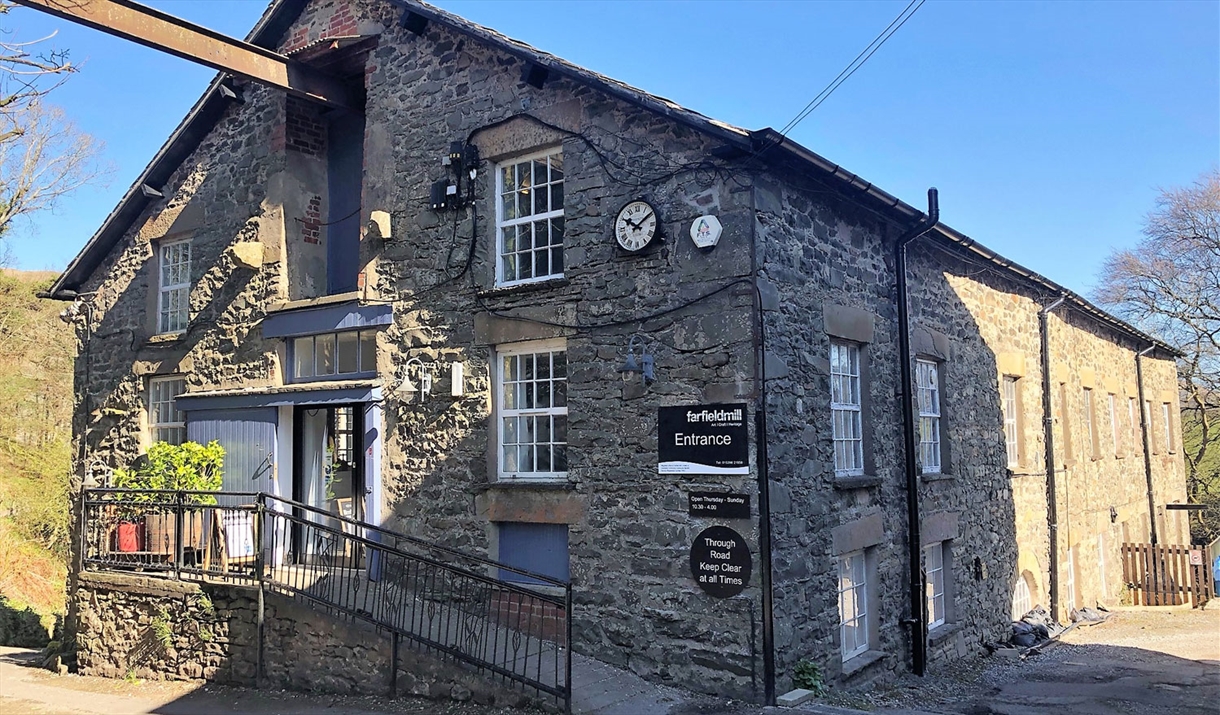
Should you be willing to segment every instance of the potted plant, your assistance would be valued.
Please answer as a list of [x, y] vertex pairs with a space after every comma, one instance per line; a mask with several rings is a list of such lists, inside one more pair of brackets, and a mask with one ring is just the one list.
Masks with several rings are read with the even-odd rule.
[[[171, 493], [147, 493], [138, 490], [165, 490], [191, 492], [215, 492], [222, 487], [224, 448], [215, 440], [204, 446], [192, 441], [177, 445], [161, 442], [152, 445], [147, 455], [130, 468], [115, 470], [114, 483], [117, 488], [135, 491], [115, 494], [115, 500], [125, 505], [119, 506], [116, 539], [119, 551], [146, 551], [160, 555], [172, 555], [177, 538], [176, 495]], [[185, 494], [182, 501], [186, 508], [183, 515], [183, 548], [201, 548], [204, 537], [202, 510], [197, 506], [217, 504], [215, 497], [209, 494]]]

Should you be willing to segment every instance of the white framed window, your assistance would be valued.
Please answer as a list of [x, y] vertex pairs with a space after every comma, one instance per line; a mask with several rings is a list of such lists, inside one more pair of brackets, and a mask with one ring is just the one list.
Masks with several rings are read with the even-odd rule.
[[868, 601], [866, 560], [864, 550], [841, 556], [838, 563], [838, 587], [840, 619], [841, 654], [844, 661], [864, 653], [869, 649], [868, 636]]
[[158, 333], [179, 333], [186, 331], [189, 321], [189, 306], [191, 245], [189, 240], [184, 240], [160, 244], [158, 254]]
[[942, 468], [941, 457], [941, 405], [939, 383], [939, 367], [936, 362], [918, 359], [916, 365], [917, 390], [919, 421], [919, 457], [923, 473], [940, 473]]
[[1097, 459], [1099, 456], [1098, 435], [1096, 423], [1093, 399], [1093, 390], [1090, 388], [1083, 388], [1083, 397], [1084, 417], [1086, 425], [1086, 434], [1089, 440], [1090, 452], [1092, 458]]
[[497, 172], [497, 262], [496, 285], [504, 286], [562, 277], [564, 265], [563, 239], [564, 235], [564, 183], [562, 153], [558, 147], [544, 152], [515, 159], [500, 165]]
[[1171, 453], [1175, 451], [1175, 447], [1173, 425], [1171, 407], [1170, 403], [1166, 402], [1162, 404], [1162, 420], [1164, 433], [1165, 437], [1164, 442], [1166, 451]]
[[1017, 581], [1014, 587], [1011, 606], [1011, 617], [1013, 621], [1019, 620], [1033, 608], [1032, 599], [1032, 595], [1026, 579], [1023, 575], [1018, 577]]
[[1002, 381], [1002, 402], [1004, 431], [1006, 444], [1007, 466], [1011, 468], [1019, 467], [1021, 453], [1019, 440], [1020, 438], [1018, 416], [1018, 377], [1005, 375]]
[[495, 386], [499, 447], [499, 478], [505, 480], [566, 480], [568, 466], [567, 455], [566, 342], [559, 340], [516, 344], [498, 347]]
[[184, 415], [176, 408], [176, 398], [185, 392], [186, 382], [184, 377], [155, 377], [150, 379], [148, 398], [149, 430], [151, 442], [166, 442], [177, 445], [185, 442], [186, 434]]
[[836, 476], [856, 476], [864, 474], [860, 353], [860, 346], [853, 343], [831, 341], [830, 372], [832, 427]]
[[1153, 454], [1159, 453], [1159, 448], [1155, 438], [1155, 431], [1154, 429], [1155, 419], [1152, 412], [1152, 404], [1151, 400], [1146, 400], [1144, 406], [1145, 418], [1147, 422], [1148, 437], [1148, 441]]
[[1129, 452], [1132, 456], [1136, 453], [1137, 445], [1142, 449], [1139, 432], [1139, 417], [1136, 397], [1129, 397], [1128, 402], [1129, 430]]
[[946, 622], [945, 574], [945, 542], [938, 542], [924, 547], [924, 555], [928, 629], [930, 630], [942, 625]]
[[1112, 393], [1108, 393], [1108, 407], [1113, 448], [1116, 456], [1120, 454], [1120, 435], [1118, 423], [1117, 408], [1117, 400], [1116, 395]]

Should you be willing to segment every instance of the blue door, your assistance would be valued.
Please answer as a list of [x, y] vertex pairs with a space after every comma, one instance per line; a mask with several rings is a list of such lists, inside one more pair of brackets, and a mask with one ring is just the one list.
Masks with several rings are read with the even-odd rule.
[[[276, 445], [277, 412], [275, 408], [258, 408], [254, 409], [189, 411], [186, 415], [187, 439], [203, 444], [217, 440], [225, 449], [222, 490], [232, 492], [273, 492], [274, 464]], [[243, 498], [233, 503], [252, 503], [253, 498]]]

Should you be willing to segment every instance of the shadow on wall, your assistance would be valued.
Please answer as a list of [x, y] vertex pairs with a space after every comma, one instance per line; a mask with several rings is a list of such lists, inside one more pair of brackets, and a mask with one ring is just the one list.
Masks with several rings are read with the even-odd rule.
[[44, 648], [50, 641], [50, 636], [41, 616], [28, 606], [24, 609], [19, 609], [4, 596], [0, 594], [0, 646], [31, 648]]

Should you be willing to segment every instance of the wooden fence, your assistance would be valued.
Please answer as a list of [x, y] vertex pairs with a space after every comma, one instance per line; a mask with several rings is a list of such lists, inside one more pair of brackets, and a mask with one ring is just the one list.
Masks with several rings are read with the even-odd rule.
[[1124, 581], [1132, 591], [1133, 605], [1156, 606], [1189, 604], [1197, 609], [1215, 594], [1211, 566], [1207, 558], [1207, 550], [1201, 546], [1161, 545], [1124, 543], [1121, 548]]

